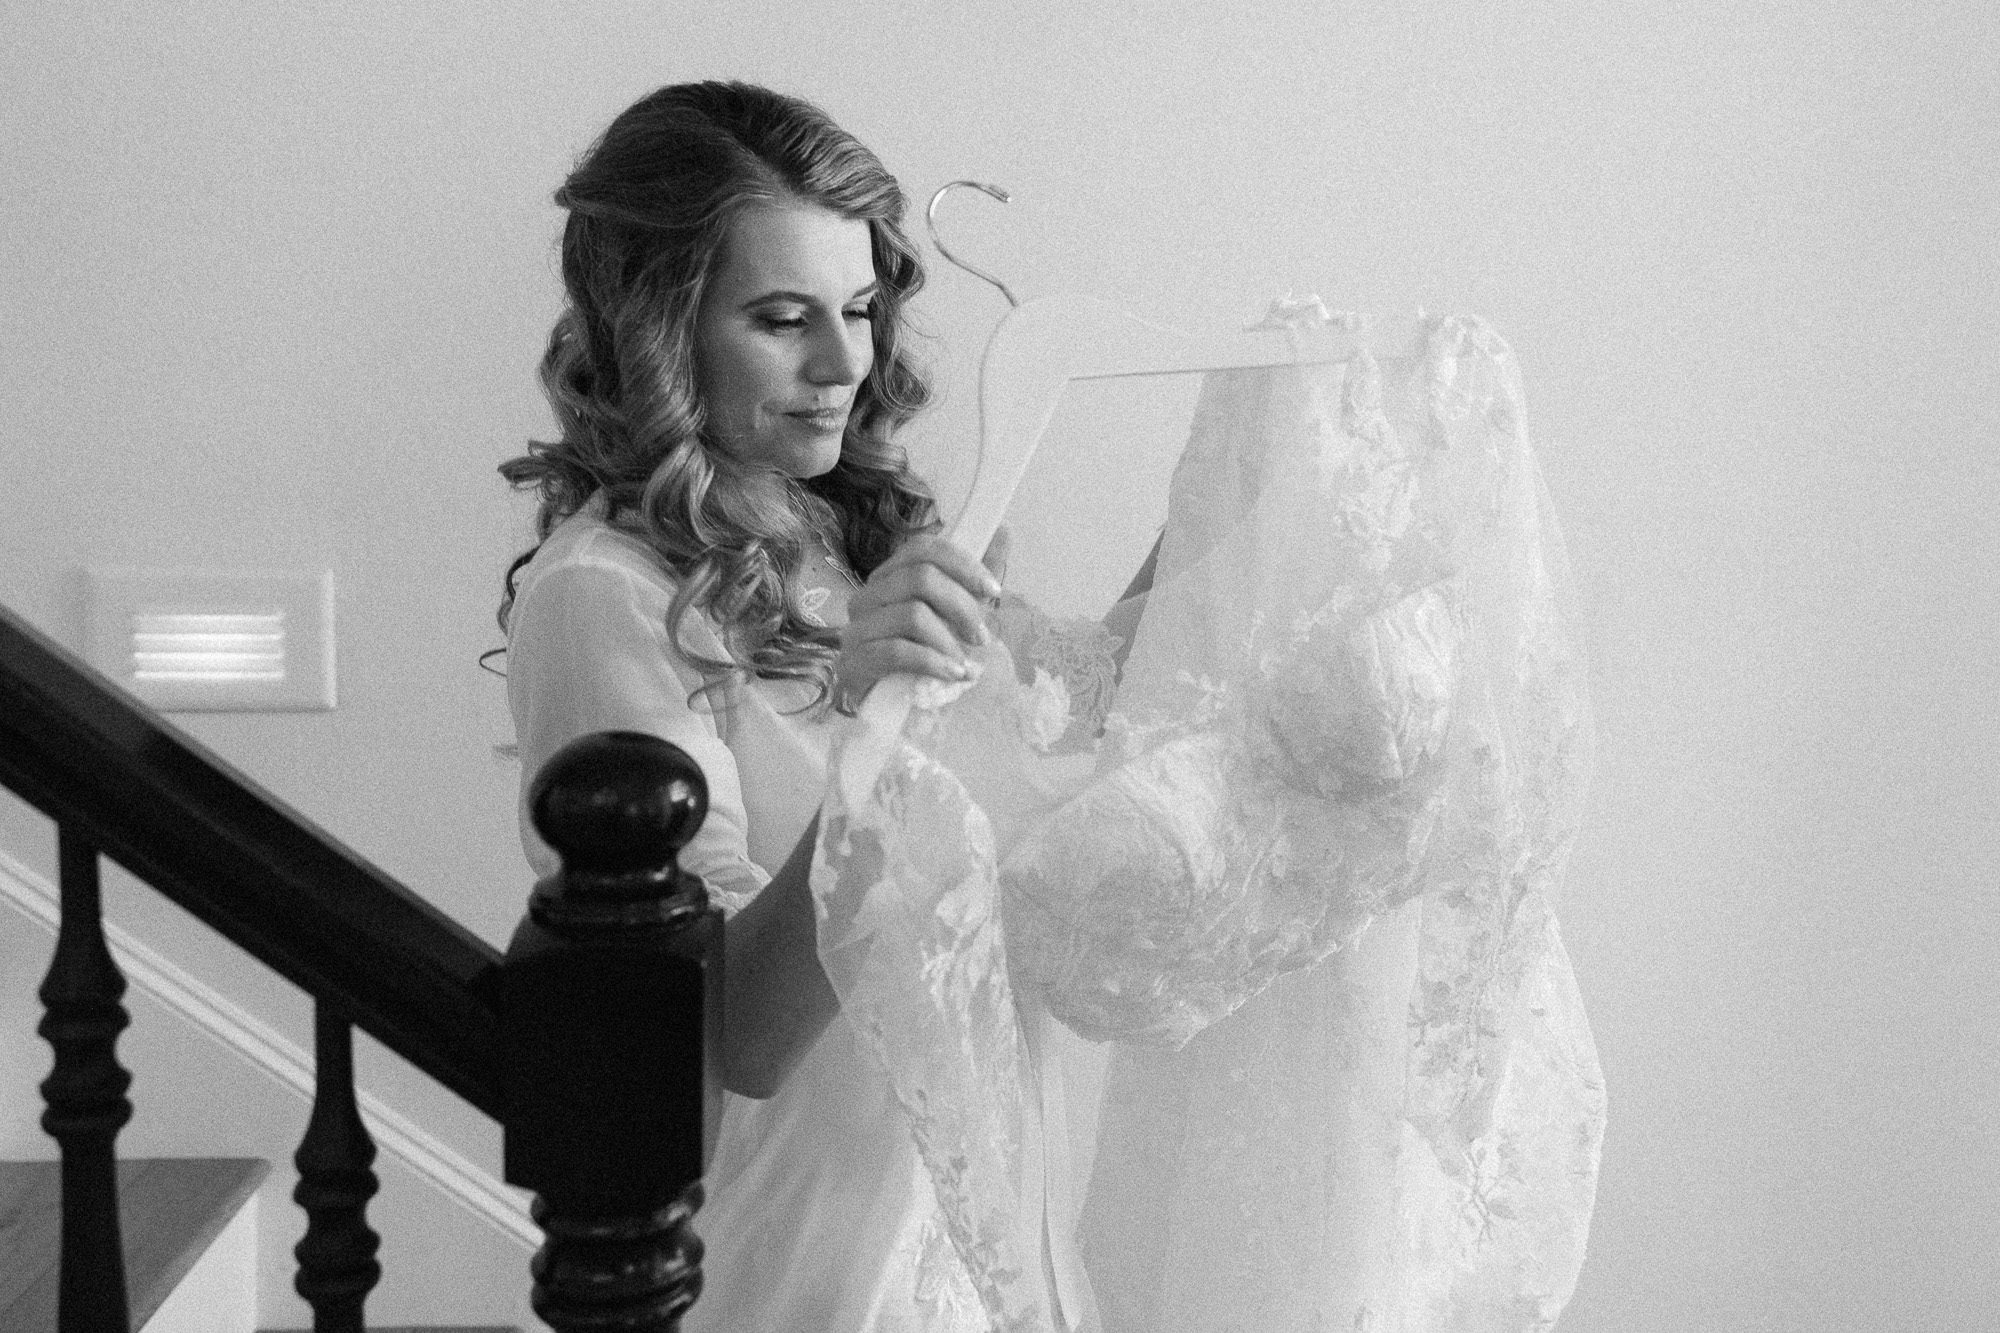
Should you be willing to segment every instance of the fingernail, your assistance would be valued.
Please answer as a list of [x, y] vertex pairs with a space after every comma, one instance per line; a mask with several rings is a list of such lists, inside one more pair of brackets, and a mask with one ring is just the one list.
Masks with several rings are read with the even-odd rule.
[[973, 641], [976, 645], [983, 645], [989, 642], [991, 635], [987, 627], [982, 623], [975, 627], [975, 633]]
[[970, 674], [970, 666], [962, 660], [955, 663], [953, 668], [956, 678], [962, 680], [967, 679]]
[[988, 575], [983, 586], [986, 597], [996, 599], [1001, 596], [1003, 589], [998, 580]]

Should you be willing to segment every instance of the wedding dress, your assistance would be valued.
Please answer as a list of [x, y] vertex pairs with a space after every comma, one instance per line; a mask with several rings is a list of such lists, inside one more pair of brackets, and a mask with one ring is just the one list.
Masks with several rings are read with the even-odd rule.
[[1507, 346], [1479, 321], [1434, 319], [1421, 357], [1211, 374], [1173, 478], [1155, 578], [1120, 674], [1103, 628], [1045, 621], [979, 650], [976, 680], [920, 683], [907, 716], [866, 709], [834, 745], [813, 874], [823, 962], [860, 1044], [886, 1075], [935, 1192], [949, 1242], [993, 1329], [1017, 1333], [1548, 1329], [1575, 1285], [1593, 1200], [1605, 1104], [1595, 1053], [1551, 909], [1587, 785], [1591, 741], [1583, 663], [1570, 638], [1566, 567], [1525, 428], [1519, 375]]

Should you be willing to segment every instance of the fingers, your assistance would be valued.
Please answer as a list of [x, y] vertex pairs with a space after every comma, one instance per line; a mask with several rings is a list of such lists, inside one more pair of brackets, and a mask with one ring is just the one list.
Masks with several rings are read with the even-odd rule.
[[949, 543], [935, 537], [912, 540], [873, 573], [866, 585], [850, 599], [838, 673], [847, 698], [857, 701], [883, 675], [906, 672], [951, 680], [965, 680], [971, 673], [966, 656], [967, 647], [985, 643], [990, 636], [984, 621], [984, 601], [999, 594], [999, 583], [986, 568]]
[[973, 669], [961, 655], [943, 653], [908, 640], [870, 640], [854, 652], [843, 654], [838, 674], [841, 690], [848, 704], [858, 704], [879, 679], [901, 673], [932, 677], [949, 682], [969, 679]]
[[[928, 540], [924, 550], [912, 554], [908, 545], [877, 570], [849, 603], [850, 622], [870, 619], [874, 613], [906, 602], [926, 606], [962, 644], [975, 645], [987, 640], [983, 602], [999, 595], [999, 583], [985, 568], [942, 540]], [[910, 622], [898, 618], [893, 627], [900, 629]]]
[[[850, 620], [842, 635], [843, 648], [858, 648], [870, 642], [908, 642], [954, 660], [963, 659], [966, 640], [924, 600], [903, 599], [854, 615], [850, 606]], [[981, 624], [978, 637], [970, 639], [974, 643], [982, 641], [986, 631]]]
[[836, 669], [839, 691], [836, 697], [845, 707], [857, 706], [879, 679], [902, 672], [949, 681], [964, 681], [975, 673], [959, 641], [928, 608], [917, 604], [901, 603], [862, 620], [851, 621], [843, 634], [843, 647]]
[[926, 537], [912, 538], [875, 572], [879, 574], [907, 565], [930, 564], [978, 598], [990, 598], [999, 594], [1000, 590], [996, 577], [961, 549], [942, 537]]

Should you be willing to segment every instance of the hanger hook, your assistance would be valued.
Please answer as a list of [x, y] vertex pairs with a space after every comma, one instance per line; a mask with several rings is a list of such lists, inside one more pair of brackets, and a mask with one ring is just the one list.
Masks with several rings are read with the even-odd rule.
[[1011, 195], [1004, 189], [993, 185], [971, 180], [954, 180], [940, 187], [931, 197], [926, 210], [926, 222], [932, 242], [947, 261], [996, 287], [1008, 301], [1011, 307], [1019, 308], [1020, 302], [1006, 285], [995, 276], [957, 257], [946, 247], [939, 234], [936, 219], [937, 210], [942, 199], [951, 189], [962, 186], [974, 188], [1003, 203], [1011, 203]]

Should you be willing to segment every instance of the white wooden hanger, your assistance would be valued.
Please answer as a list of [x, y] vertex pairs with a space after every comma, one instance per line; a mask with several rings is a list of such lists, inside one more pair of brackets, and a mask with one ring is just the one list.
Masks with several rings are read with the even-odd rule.
[[1202, 373], [1216, 370], [1339, 362], [1367, 350], [1383, 360], [1420, 355], [1430, 329], [1422, 316], [1385, 320], [1357, 319], [1320, 326], [1292, 327], [1272, 321], [1240, 332], [1206, 336], [1189, 334], [1144, 320], [1104, 300], [1076, 295], [1049, 296], [1022, 304], [1002, 281], [951, 253], [937, 232], [936, 211], [945, 194], [959, 186], [974, 188], [1001, 202], [1012, 202], [1008, 191], [985, 183], [961, 179], [942, 186], [930, 199], [925, 215], [933, 243], [948, 261], [998, 288], [1013, 308], [992, 333], [982, 358], [979, 390], [980, 442], [969, 499], [948, 527], [948, 536], [965, 551], [982, 552], [1000, 524], [1069, 383], [1086, 380]]
[[1218, 335], [1190, 334], [1146, 321], [1102, 299], [1060, 294], [1031, 301], [1012, 309], [991, 335], [982, 360], [979, 391], [980, 448], [968, 501], [949, 526], [950, 539], [967, 551], [981, 552], [994, 534], [1039, 445], [1067, 385], [1075, 381], [1201, 373], [1217, 370], [1340, 362], [1366, 351], [1385, 359], [1420, 355], [1429, 331], [1422, 316], [1302, 327], [1269, 324]]
[[[1098, 298], [1062, 294], [1023, 303], [998, 279], [952, 254], [937, 235], [935, 216], [939, 201], [954, 187], [967, 186], [1009, 203], [1007, 191], [976, 181], [952, 181], [934, 193], [925, 212], [933, 241], [946, 259], [999, 289], [1013, 308], [990, 337], [982, 359], [979, 390], [980, 440], [973, 482], [965, 505], [948, 525], [947, 536], [964, 551], [982, 553], [997, 530], [1069, 383], [1076, 381], [1199, 373], [1217, 370], [1328, 363], [1350, 359], [1365, 350], [1384, 360], [1421, 355], [1431, 328], [1422, 316], [1299, 327], [1271, 322], [1234, 333], [1194, 335], [1152, 323]], [[848, 766], [849, 800], [858, 801], [877, 773], [911, 706], [918, 677], [897, 674], [879, 681], [860, 708], [875, 738], [871, 758]]]

